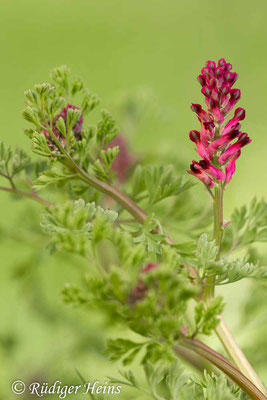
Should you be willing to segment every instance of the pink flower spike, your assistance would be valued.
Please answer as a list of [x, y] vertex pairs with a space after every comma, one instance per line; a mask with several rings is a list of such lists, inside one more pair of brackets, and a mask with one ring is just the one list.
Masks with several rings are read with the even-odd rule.
[[207, 186], [211, 188], [214, 186], [214, 183], [212, 179], [208, 176], [206, 172], [205, 173], [197, 162], [193, 160], [191, 165], [190, 166], [190, 170], [187, 170], [187, 172], [195, 176]]
[[231, 157], [225, 169], [226, 177], [226, 184], [228, 184], [232, 177], [236, 169], [236, 161], [239, 157], [241, 153], [241, 150], [240, 150], [232, 157]]
[[191, 140], [196, 144], [196, 151], [202, 158], [199, 162], [193, 161], [188, 172], [194, 175], [208, 187], [212, 188], [215, 181], [224, 181], [227, 183], [231, 180], [232, 176], [235, 171], [235, 163], [240, 154], [243, 147], [251, 142], [251, 140], [246, 133], [240, 132], [241, 126], [240, 122], [244, 119], [246, 114], [244, 108], [236, 108], [234, 115], [229, 121], [228, 115], [234, 108], [241, 97], [241, 91], [237, 88], [232, 88], [238, 78], [238, 74], [232, 71], [232, 64], [226, 62], [223, 57], [216, 63], [213, 61], [207, 61], [202, 69], [200, 74], [197, 79], [201, 86], [201, 91], [205, 98], [205, 107], [204, 108], [199, 104], [192, 103], [191, 109], [197, 114], [201, 127], [199, 131], [190, 131], [189, 135]]
[[204, 160], [199, 161], [199, 164], [201, 168], [213, 178], [219, 181], [223, 181], [225, 178], [224, 172], [220, 170], [215, 167], [211, 164], [210, 164], [208, 160], [202, 159]]
[[222, 164], [226, 162], [229, 158], [233, 156], [243, 147], [251, 142], [251, 140], [246, 133], [242, 133], [240, 132], [239, 136], [239, 140], [235, 143], [227, 148], [225, 152], [218, 158], [219, 163]]

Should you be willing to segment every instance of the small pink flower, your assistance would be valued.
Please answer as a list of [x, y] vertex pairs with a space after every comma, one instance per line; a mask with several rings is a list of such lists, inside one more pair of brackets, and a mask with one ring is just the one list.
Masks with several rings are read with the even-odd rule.
[[226, 162], [229, 158], [233, 156], [240, 151], [242, 147], [243, 147], [251, 142], [251, 140], [246, 133], [243, 133], [239, 132], [239, 138], [237, 142], [227, 148], [227, 150], [223, 153], [222, 153], [218, 159], [219, 163], [222, 164]]
[[233, 129], [233, 130], [228, 133], [221, 136], [217, 139], [214, 140], [209, 146], [209, 150], [210, 152], [214, 152], [227, 146], [230, 142], [231, 141], [237, 137], [240, 132], [239, 131], [235, 126]]
[[231, 130], [236, 128], [236, 127], [240, 121], [245, 119], [245, 110], [242, 108], [237, 108], [235, 111], [234, 117], [227, 123], [223, 129], [223, 130], [222, 134], [224, 135], [228, 134]]
[[228, 163], [225, 169], [226, 177], [226, 183], [229, 183], [235, 171], [236, 167], [236, 161], [239, 157], [241, 153], [240, 149], [237, 153], [236, 153], [230, 158]]
[[193, 160], [191, 165], [190, 166], [190, 170], [187, 170], [187, 172], [195, 176], [207, 186], [211, 188], [214, 186], [214, 183], [212, 179], [203, 169], [200, 165], [200, 164]]
[[200, 167], [214, 179], [219, 181], [223, 181], [225, 179], [225, 175], [224, 172], [219, 169], [215, 167], [208, 161], [204, 159], [202, 160], [200, 160], [199, 163]]
[[196, 113], [199, 119], [205, 122], [208, 122], [213, 121], [210, 117], [208, 113], [204, 110], [203, 110], [201, 105], [192, 103], [191, 110]]
[[201, 136], [200, 132], [194, 130], [189, 132], [189, 136], [191, 141], [195, 143], [197, 147], [197, 151], [199, 155], [203, 158], [211, 159], [210, 158], [208, 150], [208, 147], [205, 147], [202, 140], [201, 141]]
[[223, 111], [224, 113], [228, 113], [232, 110], [236, 103], [240, 100], [241, 96], [241, 91], [238, 89], [232, 89], [230, 92], [230, 97], [229, 99], [225, 101], [225, 106], [224, 104]]

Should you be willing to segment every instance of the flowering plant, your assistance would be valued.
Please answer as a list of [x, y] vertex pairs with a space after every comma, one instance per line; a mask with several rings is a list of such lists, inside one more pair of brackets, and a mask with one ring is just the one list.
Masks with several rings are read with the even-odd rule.
[[[242, 132], [240, 123], [245, 117], [245, 109], [236, 108], [233, 117], [226, 121], [240, 97], [240, 90], [232, 88], [237, 78], [230, 65], [223, 58], [217, 63], [209, 60], [198, 77], [205, 99], [206, 111], [197, 103], [190, 108], [197, 114], [201, 129], [190, 131], [189, 136], [196, 146], [200, 161], [193, 161], [188, 172], [203, 182], [213, 202], [213, 232], [207, 215], [192, 226], [192, 216], [199, 214], [199, 205], [192, 198], [191, 190], [194, 183], [173, 167], [148, 165], [130, 153], [125, 136], [117, 127], [110, 113], [104, 110], [98, 123], [92, 123], [91, 113], [99, 103], [99, 98], [88, 90], [81, 79], [71, 80], [69, 69], [65, 66], [57, 68], [51, 73], [52, 83], [39, 84], [25, 93], [27, 106], [22, 115], [32, 126], [24, 131], [31, 141], [33, 152], [44, 158], [47, 162], [33, 161], [22, 151], [14, 151], [1, 144], [1, 176], [11, 184], [0, 188], [18, 196], [30, 198], [46, 206], [41, 223], [42, 230], [51, 238], [48, 248], [53, 252], [65, 252], [85, 258], [90, 268], [82, 289], [70, 283], [61, 291], [66, 302], [82, 306], [92, 305], [108, 316], [112, 324], [119, 324], [132, 333], [130, 338], [109, 339], [107, 347], [111, 360], [120, 360], [125, 367], [136, 359], [143, 365], [148, 387], [144, 389], [132, 372], [123, 372], [123, 379], [110, 378], [112, 382], [125, 384], [148, 398], [161, 399], [267, 399], [265, 387], [230, 332], [223, 317], [224, 300], [222, 296], [216, 296], [215, 287], [235, 282], [244, 278], [266, 278], [266, 269], [256, 258], [251, 245], [258, 241], [267, 241], [267, 205], [265, 201], [253, 200], [251, 207], [235, 211], [230, 223], [223, 220], [223, 194], [235, 171], [235, 165], [243, 147], [252, 141], [247, 134]], [[204, 343], [212, 332], [216, 333], [228, 354], [226, 358]], [[166, 232], [170, 220], [176, 220], [177, 226], [182, 226], [190, 240], [181, 242], [176, 231], [171, 238]], [[195, 369], [200, 376], [187, 376], [180, 367], [181, 360]], [[247, 255], [243, 258], [233, 259], [232, 253], [243, 246]], [[109, 243], [108, 258], [102, 259], [105, 243]], [[27, 178], [21, 179], [22, 170]], [[42, 189], [43, 197], [38, 194]]]

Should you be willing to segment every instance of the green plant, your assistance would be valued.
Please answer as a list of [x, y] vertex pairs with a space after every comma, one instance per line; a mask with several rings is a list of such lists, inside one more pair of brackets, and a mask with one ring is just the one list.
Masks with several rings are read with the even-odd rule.
[[[62, 292], [65, 302], [81, 306], [89, 305], [103, 311], [115, 323], [122, 324], [136, 334], [139, 340], [119, 338], [108, 341], [107, 349], [111, 360], [120, 360], [124, 366], [137, 360], [143, 365], [149, 390], [145, 389], [146, 397], [158, 399], [211, 399], [216, 398], [239, 399], [266, 399], [266, 389], [233, 338], [222, 316], [224, 304], [222, 297], [215, 297], [215, 285], [229, 284], [248, 277], [264, 279], [267, 269], [248, 254], [244, 258], [232, 259], [232, 252], [238, 248], [267, 240], [266, 202], [254, 200], [251, 207], [235, 211], [231, 225], [223, 221], [223, 193], [232, 176], [241, 147], [250, 142], [240, 131], [239, 121], [245, 117], [239, 108], [232, 120], [223, 129], [222, 122], [241, 95], [236, 89], [230, 90], [236, 76], [230, 73], [230, 65], [220, 60], [218, 67], [221, 75], [211, 76], [209, 82], [200, 79], [207, 100], [208, 112], [194, 103], [193, 108], [201, 122], [201, 132], [191, 131], [190, 136], [203, 160], [192, 163], [190, 172], [202, 181], [212, 199], [214, 212], [214, 229], [211, 235], [208, 218], [204, 225], [207, 233], [193, 235], [190, 241], [178, 243], [166, 233], [160, 217], [164, 220], [171, 219], [171, 215], [164, 211], [171, 200], [177, 208], [181, 203], [190, 204], [189, 193], [194, 183], [170, 166], [150, 166], [135, 162], [123, 144], [124, 139], [109, 111], [102, 111], [99, 122], [91, 124], [91, 113], [99, 103], [99, 98], [86, 89], [81, 79], [71, 79], [69, 69], [63, 66], [51, 71], [52, 83], [39, 84], [25, 93], [27, 106], [22, 115], [32, 126], [24, 131], [31, 141], [33, 152], [45, 158], [46, 163], [32, 162], [24, 152], [11, 150], [1, 145], [1, 175], [11, 184], [1, 190], [34, 199], [47, 206], [42, 218], [41, 227], [51, 239], [48, 247], [51, 252], [60, 251], [79, 255], [87, 260], [94, 272], [84, 277], [83, 288], [68, 283]], [[199, 340], [204, 336], [210, 335], [213, 331], [217, 333], [234, 364]], [[184, 358], [204, 374], [204, 380], [184, 375], [175, 362], [177, 358]], [[242, 391], [232, 386], [224, 377], [204, 372], [207, 367], [205, 359], [238, 385]], [[143, 391], [132, 373], [127, 373], [123, 383]], [[188, 221], [199, 211], [195, 203], [188, 213], [182, 215]], [[214, 74], [215, 66], [208, 63], [206, 76]], [[226, 91], [219, 82], [222, 77], [230, 84]], [[150, 364], [157, 364], [160, 360], [163, 365], [153, 368]], [[228, 144], [237, 137], [237, 145]], [[192, 230], [188, 227], [188, 236], [192, 236]], [[37, 195], [41, 189], [45, 197]]]

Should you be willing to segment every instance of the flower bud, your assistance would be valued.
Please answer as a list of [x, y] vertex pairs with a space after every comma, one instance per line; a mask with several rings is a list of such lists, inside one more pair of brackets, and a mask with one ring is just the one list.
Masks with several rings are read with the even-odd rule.
[[204, 77], [202, 76], [204, 75], [199, 75], [197, 78], [198, 81], [202, 87], [206, 84], [206, 81]]

